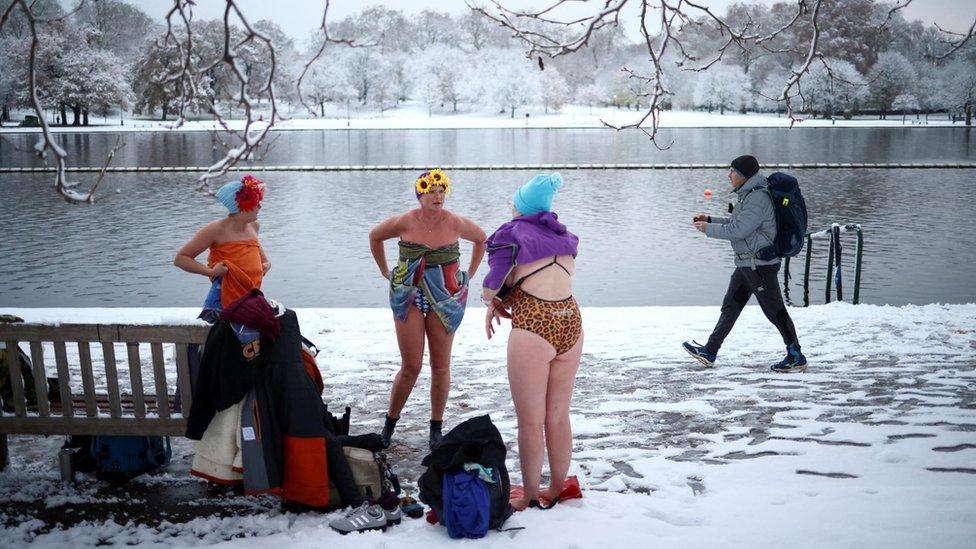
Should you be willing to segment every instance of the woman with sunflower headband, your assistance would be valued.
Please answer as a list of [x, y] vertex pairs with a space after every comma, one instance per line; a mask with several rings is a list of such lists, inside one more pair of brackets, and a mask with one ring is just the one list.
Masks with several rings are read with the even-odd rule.
[[[215, 320], [220, 310], [249, 292], [253, 288], [260, 288], [264, 276], [272, 266], [257, 240], [260, 225], [257, 220], [265, 190], [264, 183], [248, 174], [240, 180], [226, 183], [216, 191], [215, 197], [229, 211], [228, 215], [203, 227], [177, 252], [174, 265], [188, 272], [207, 276], [213, 283], [200, 318]], [[195, 259], [206, 249], [210, 250], [206, 266]]]
[[[422, 365], [425, 343], [429, 344], [431, 373], [431, 415], [429, 444], [432, 449], [441, 439], [441, 427], [450, 387], [450, 364], [453, 336], [464, 315], [470, 278], [474, 275], [484, 255], [486, 234], [470, 219], [451, 213], [444, 208], [444, 202], [451, 189], [451, 179], [439, 168], [421, 174], [413, 184], [419, 207], [385, 220], [372, 229], [369, 236], [371, 252], [382, 276], [390, 280], [390, 300], [401, 358], [401, 367], [394, 380], [382, 436], [384, 445], [388, 446], [401, 412], [418, 378]], [[385, 255], [384, 240], [399, 238], [399, 260], [391, 273]], [[474, 243], [469, 267], [466, 272], [459, 269], [459, 238]]]

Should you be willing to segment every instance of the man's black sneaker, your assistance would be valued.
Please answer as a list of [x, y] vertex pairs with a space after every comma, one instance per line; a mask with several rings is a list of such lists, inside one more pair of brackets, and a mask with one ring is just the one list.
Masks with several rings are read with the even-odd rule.
[[787, 355], [782, 361], [772, 366], [771, 371], [778, 373], [798, 373], [807, 370], [807, 360], [802, 353], [799, 345], [795, 343], [787, 346]]
[[684, 342], [682, 346], [690, 355], [696, 359], [705, 367], [712, 367], [717, 357], [717, 355], [708, 351], [706, 347], [693, 340], [692, 342]]

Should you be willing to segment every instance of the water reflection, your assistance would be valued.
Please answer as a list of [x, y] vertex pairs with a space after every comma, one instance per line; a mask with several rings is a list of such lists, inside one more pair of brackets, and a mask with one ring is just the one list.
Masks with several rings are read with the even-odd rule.
[[[67, 205], [50, 190], [48, 175], [7, 174], [0, 179], [0, 197], [19, 208], [5, 208], [5, 230], [0, 233], [0, 306], [196, 306], [202, 301], [207, 280], [176, 270], [171, 263], [176, 250], [198, 227], [224, 213], [214, 200], [195, 193], [192, 174], [118, 174], [105, 181], [104, 201], [94, 206]], [[719, 170], [625, 171], [582, 170], [563, 173], [568, 183], [555, 202], [560, 216], [581, 238], [575, 293], [583, 305], [600, 306], [719, 304], [732, 267], [727, 244], [704, 238], [689, 225], [694, 212], [722, 213], [728, 200], [727, 183]], [[831, 222], [860, 223], [866, 228], [862, 302], [891, 304], [976, 301], [976, 218], [973, 214], [974, 186], [969, 172], [962, 170], [805, 170], [797, 173], [809, 206], [811, 228], [827, 227]], [[262, 214], [262, 240], [274, 266], [266, 281], [266, 292], [292, 306], [386, 306], [386, 290], [369, 255], [367, 233], [373, 223], [416, 204], [411, 186], [415, 174], [400, 172], [255, 172], [270, 185]], [[511, 191], [532, 172], [470, 172], [451, 173], [455, 186], [447, 207], [475, 220], [489, 232], [507, 219]], [[827, 242], [816, 243], [810, 293], [815, 302], [822, 302]], [[845, 288], [848, 301], [853, 291], [854, 236], [845, 239]], [[801, 296], [802, 257], [793, 263], [793, 296]], [[706, 186], [717, 190], [710, 201], [701, 193]], [[387, 256], [396, 257], [392, 241]], [[484, 269], [474, 279], [480, 285]]]
[[[744, 128], [665, 129], [664, 140], [675, 139], [673, 148], [663, 151], [654, 148], [640, 132], [595, 129], [386, 130], [298, 131], [277, 131], [275, 145], [265, 158], [264, 165], [458, 164], [621, 163], [723, 163], [747, 150], [769, 163], [811, 163], [976, 161], [976, 151], [971, 145], [970, 131], [960, 128]], [[125, 144], [113, 164], [117, 166], [209, 166], [221, 157], [208, 132], [124, 133]], [[100, 166], [115, 142], [117, 133], [72, 134], [58, 134], [58, 139], [70, 152], [69, 163], [73, 166]], [[40, 166], [44, 163], [0, 140], [0, 166]], [[5, 136], [23, 149], [30, 150], [36, 138], [24, 133]]]

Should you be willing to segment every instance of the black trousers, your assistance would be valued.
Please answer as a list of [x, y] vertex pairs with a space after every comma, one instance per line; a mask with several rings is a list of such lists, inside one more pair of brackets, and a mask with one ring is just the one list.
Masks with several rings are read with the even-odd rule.
[[775, 265], [757, 266], [755, 270], [750, 267], [737, 267], [733, 273], [722, 305], [720, 318], [706, 345], [709, 352], [717, 353], [751, 296], [755, 295], [762, 310], [769, 321], [779, 330], [785, 345], [798, 343], [795, 328], [784, 303], [777, 279], [780, 263]]

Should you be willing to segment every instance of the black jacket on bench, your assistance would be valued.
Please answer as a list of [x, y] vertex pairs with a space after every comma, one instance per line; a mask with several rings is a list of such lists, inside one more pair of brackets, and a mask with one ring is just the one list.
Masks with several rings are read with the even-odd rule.
[[252, 344], [242, 345], [228, 321], [220, 320], [211, 327], [206, 341], [187, 422], [186, 437], [192, 440], [200, 440], [216, 413], [239, 403], [248, 393], [258, 378], [262, 363], [261, 353], [248, 352], [249, 358], [245, 354], [245, 348]]
[[[242, 346], [228, 321], [220, 320], [212, 327], [207, 340], [187, 425], [186, 438], [200, 440], [217, 411], [226, 409], [244, 399], [253, 387], [258, 388], [257, 413], [274, 436], [261, 437], [266, 467], [278, 470], [265, 472], [272, 488], [280, 488], [284, 499], [315, 507], [325, 507], [328, 501], [328, 478], [332, 480], [345, 504], [358, 505], [362, 500], [339, 441], [324, 425], [325, 407], [314, 381], [305, 370], [302, 359], [301, 336], [297, 316], [293, 310], [288, 310], [280, 316], [281, 332], [277, 339], [261, 338], [259, 353], [246, 352], [248, 345]], [[253, 356], [249, 361], [245, 354]]]

